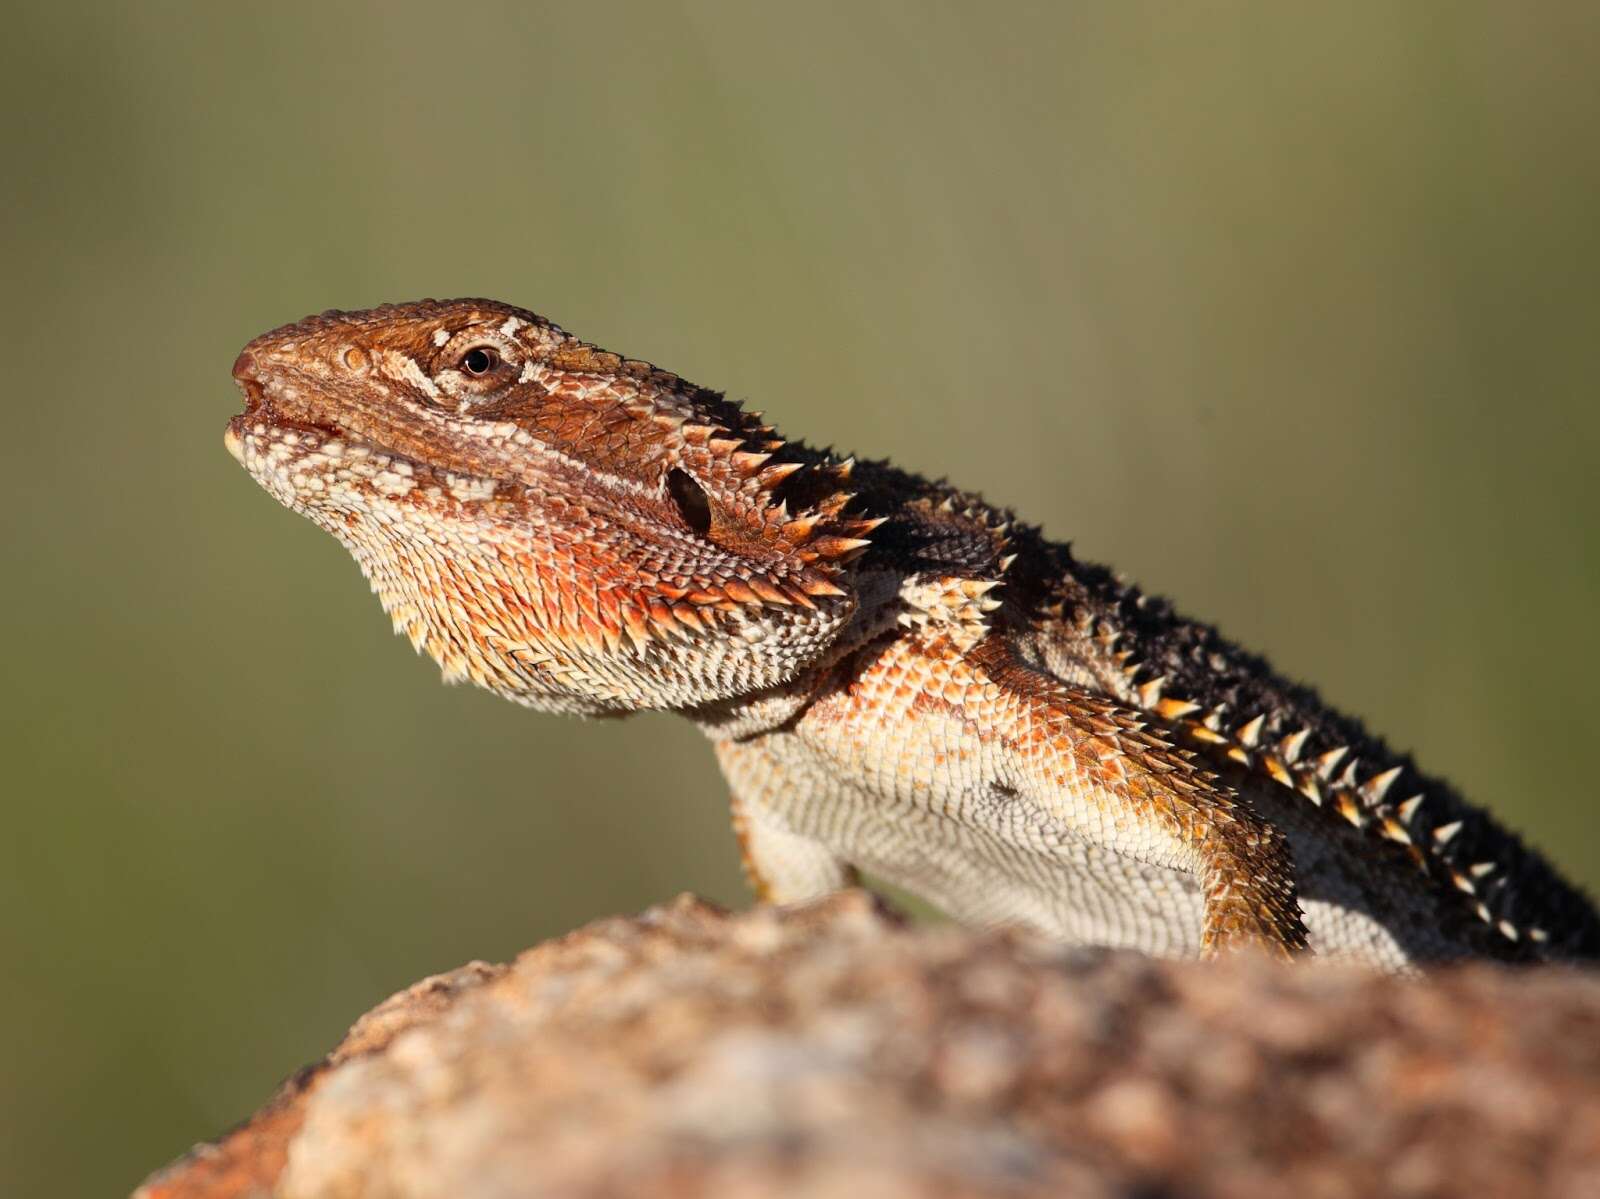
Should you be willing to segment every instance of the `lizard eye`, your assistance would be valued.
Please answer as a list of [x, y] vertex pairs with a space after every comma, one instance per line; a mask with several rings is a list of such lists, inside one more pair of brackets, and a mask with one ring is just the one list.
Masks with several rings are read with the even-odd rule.
[[456, 402], [476, 402], [502, 391], [515, 381], [520, 354], [516, 345], [500, 343], [493, 335], [481, 330], [473, 329], [463, 331], [440, 347], [431, 367], [437, 379]]
[[474, 347], [463, 354], [460, 360], [460, 368], [468, 374], [474, 376], [481, 376], [493, 370], [500, 360], [498, 353], [488, 347]]

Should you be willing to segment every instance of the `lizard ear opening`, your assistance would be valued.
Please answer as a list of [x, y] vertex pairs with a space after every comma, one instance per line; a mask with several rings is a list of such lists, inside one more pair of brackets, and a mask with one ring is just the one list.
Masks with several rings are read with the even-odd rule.
[[709, 501], [705, 492], [691, 476], [681, 469], [674, 468], [668, 472], [666, 480], [667, 490], [684, 521], [697, 536], [705, 537], [709, 535], [712, 521]]

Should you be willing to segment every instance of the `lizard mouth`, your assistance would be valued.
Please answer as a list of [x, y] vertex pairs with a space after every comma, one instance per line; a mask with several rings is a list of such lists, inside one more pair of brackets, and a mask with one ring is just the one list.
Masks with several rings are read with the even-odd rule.
[[224, 434], [224, 445], [235, 459], [245, 464], [245, 445], [248, 438], [265, 434], [269, 430], [278, 432], [289, 431], [301, 433], [324, 442], [356, 440], [350, 431], [337, 423], [312, 414], [303, 402], [293, 404], [292, 409], [262, 375], [253, 355], [247, 349], [238, 356], [233, 367], [233, 376], [245, 399], [244, 411], [230, 418]]
[[338, 416], [338, 404], [322, 394], [316, 380], [263, 366], [248, 348], [236, 360], [232, 374], [244, 397], [244, 410], [228, 420], [223, 439], [226, 450], [254, 479], [289, 507], [307, 514], [375, 492], [386, 500], [414, 504], [473, 504], [494, 498], [499, 484], [467, 469], [445, 467], [417, 454], [416, 442], [403, 429], [388, 427], [356, 413], [353, 423]]
[[[291, 413], [285, 410], [284, 399], [291, 398], [299, 399], [298, 390], [284, 386], [282, 380], [262, 371], [255, 356], [247, 349], [236, 358], [232, 371], [234, 379], [245, 397], [245, 408], [235, 421], [265, 420], [274, 424], [283, 421], [314, 426], [323, 426], [332, 431], [338, 430], [329, 422], [307, 418], [307, 414], [299, 412]], [[303, 401], [294, 405], [297, 409], [306, 407]]]

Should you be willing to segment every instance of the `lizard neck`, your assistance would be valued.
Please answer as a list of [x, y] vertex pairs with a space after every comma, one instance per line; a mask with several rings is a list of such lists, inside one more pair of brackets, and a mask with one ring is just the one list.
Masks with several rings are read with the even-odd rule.
[[834, 639], [829, 648], [804, 671], [778, 685], [731, 698], [680, 710], [713, 741], [737, 740], [770, 732], [791, 724], [816, 700], [847, 683], [852, 663], [862, 649], [897, 632], [904, 579], [892, 571], [865, 570], [853, 580], [858, 605], [852, 617]]

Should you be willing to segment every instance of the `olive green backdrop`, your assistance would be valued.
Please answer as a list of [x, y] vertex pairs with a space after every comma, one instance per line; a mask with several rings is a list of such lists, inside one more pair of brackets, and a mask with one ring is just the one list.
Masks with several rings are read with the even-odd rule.
[[711, 754], [690, 728], [660, 716], [594, 725], [535, 715], [466, 689], [450, 689], [392, 633], [344, 551], [258, 490], [221, 448], [233, 355], [249, 336], [312, 311], [430, 295], [487, 294], [536, 308], [590, 339], [748, 398], [792, 434], [882, 456], [982, 489], [1270, 654], [1524, 829], [1580, 880], [1600, 881], [1594, 782], [1600, 339], [1600, 6], [1379, 2], [1351, 5], [307, 5], [12, 6], [0, 50], [3, 138], [3, 620], [0, 888], [0, 1194], [117, 1194], [196, 1139], [218, 1133], [391, 990], [474, 957], [498, 959], [583, 921], [692, 890], [746, 903]]

